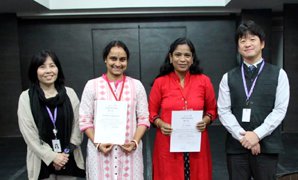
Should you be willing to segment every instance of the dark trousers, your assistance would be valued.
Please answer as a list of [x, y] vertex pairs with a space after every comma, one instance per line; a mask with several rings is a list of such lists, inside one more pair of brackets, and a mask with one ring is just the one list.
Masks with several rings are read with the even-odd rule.
[[229, 180], [251, 180], [251, 176], [255, 180], [274, 180], [276, 179], [276, 175], [278, 159], [278, 154], [265, 154], [253, 155], [250, 153], [246, 153], [248, 154], [228, 154], [227, 157], [227, 164], [229, 176]]

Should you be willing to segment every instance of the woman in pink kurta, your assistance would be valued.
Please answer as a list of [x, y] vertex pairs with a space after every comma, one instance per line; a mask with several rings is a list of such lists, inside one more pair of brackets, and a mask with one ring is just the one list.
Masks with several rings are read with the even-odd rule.
[[[103, 56], [107, 67], [107, 73], [98, 78], [94, 79], [88, 81], [84, 89], [81, 101], [80, 110], [80, 129], [85, 132], [89, 139], [87, 144], [86, 173], [87, 179], [94, 180], [103, 180], [107, 179], [112, 180], [144, 180], [143, 169], [142, 143], [141, 139], [147, 129], [150, 125], [149, 120], [148, 106], [146, 93], [144, 88], [140, 81], [124, 75], [124, 71], [126, 70], [129, 56], [129, 52], [125, 44], [120, 41], [113, 41], [108, 44], [104, 50]], [[94, 105], [96, 100], [123, 101], [127, 102], [127, 121], [125, 139], [125, 143], [122, 145], [107, 144], [94, 142], [94, 117], [95, 107]]]
[[[150, 121], [156, 125], [157, 129], [154, 145], [153, 158], [153, 180], [212, 180], [212, 166], [210, 148], [207, 130], [207, 126], [217, 117], [216, 108], [216, 102], [215, 95], [211, 81], [206, 75], [202, 74], [199, 65], [199, 61], [197, 60], [194, 47], [190, 40], [183, 38], [178, 38], [171, 46], [167, 57], [162, 67], [158, 76], [155, 80], [150, 93], [149, 102]], [[203, 117], [202, 121], [198, 120], [196, 128], [202, 132], [201, 141], [201, 147], [200, 152], [170, 152], [170, 136], [173, 130], [171, 126], [172, 111], [178, 111], [181, 110], [203, 110]], [[199, 143], [199, 141], [192, 143]]]

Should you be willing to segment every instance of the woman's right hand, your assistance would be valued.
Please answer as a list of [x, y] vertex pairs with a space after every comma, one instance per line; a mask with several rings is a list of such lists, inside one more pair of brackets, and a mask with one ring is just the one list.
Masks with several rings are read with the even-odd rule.
[[155, 120], [155, 123], [158, 128], [160, 128], [160, 129], [162, 133], [162, 134], [170, 136], [172, 132], [172, 130], [171, 125], [163, 121], [159, 118]]
[[102, 152], [105, 156], [106, 155], [112, 150], [113, 146], [113, 144], [109, 143], [103, 144], [105, 143], [101, 143], [100, 145], [99, 143], [98, 150], [98, 151]]
[[63, 168], [58, 165], [54, 163], [53, 164], [53, 165], [56, 171], [59, 171]]
[[53, 161], [53, 162], [55, 165], [56, 166], [62, 167], [68, 162], [69, 158], [68, 159], [69, 155], [69, 154], [62, 153], [58, 153]]

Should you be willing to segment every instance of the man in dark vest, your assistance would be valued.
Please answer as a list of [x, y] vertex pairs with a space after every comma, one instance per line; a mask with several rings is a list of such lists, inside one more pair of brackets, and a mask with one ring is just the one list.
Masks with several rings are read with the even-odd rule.
[[282, 151], [281, 130], [281, 125], [286, 113], [289, 101], [289, 84], [287, 76], [284, 70], [265, 62], [262, 56], [262, 51], [265, 45], [265, 33], [254, 21], [246, 21], [239, 25], [235, 37], [239, 52], [242, 57], [242, 61], [241, 65], [224, 74], [220, 84], [218, 98], [218, 112], [220, 121], [224, 125], [228, 132], [226, 142], [227, 164], [230, 180], [250, 180], [252, 176], [256, 180], [271, 180], [276, 179], [275, 176], [277, 168], [278, 154]]

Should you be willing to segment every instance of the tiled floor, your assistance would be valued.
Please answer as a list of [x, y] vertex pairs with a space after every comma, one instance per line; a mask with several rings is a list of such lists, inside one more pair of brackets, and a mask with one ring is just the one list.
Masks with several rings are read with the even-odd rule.
[[[0, 138], [0, 180], [15, 180], [13, 179], [22, 180], [27, 179], [25, 156], [26, 156], [26, 146], [22, 138]], [[225, 129], [221, 126], [211, 126], [209, 129], [209, 134], [211, 143], [211, 147], [213, 160], [213, 180], [228, 180], [228, 174], [227, 174], [225, 158], [224, 147]], [[285, 147], [285, 151], [280, 156], [280, 161], [278, 165], [278, 175], [286, 174], [292, 172], [298, 172], [298, 150], [297, 146], [298, 140], [298, 133], [296, 134], [283, 134], [283, 139]], [[144, 153], [145, 175], [145, 180], [151, 180], [151, 152], [152, 142], [154, 131], [151, 130], [144, 139], [144, 144], [146, 144]], [[85, 144], [83, 148], [85, 148]]]

